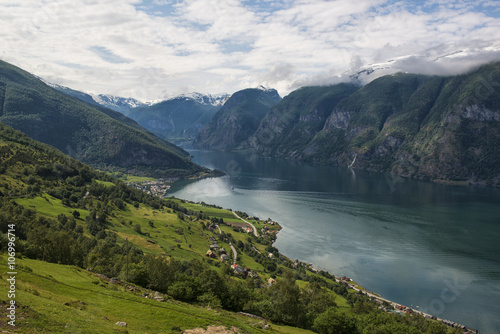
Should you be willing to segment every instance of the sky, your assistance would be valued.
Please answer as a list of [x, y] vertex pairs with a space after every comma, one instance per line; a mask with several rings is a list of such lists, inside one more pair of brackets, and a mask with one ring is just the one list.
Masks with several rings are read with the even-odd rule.
[[449, 75], [463, 73], [483, 63], [500, 59], [500, 0], [432, 0], [428, 1], [366, 0], [248, 0], [22, 0], [0, 0], [0, 58], [51, 82], [89, 93], [133, 97], [143, 101], [164, 99], [185, 93], [195, 92], [216, 94], [227, 93], [261, 85], [277, 89], [282, 97], [301, 86], [332, 84], [349, 79], [352, 74], [370, 67], [380, 69], [366, 80], [396, 71], [430, 74]]

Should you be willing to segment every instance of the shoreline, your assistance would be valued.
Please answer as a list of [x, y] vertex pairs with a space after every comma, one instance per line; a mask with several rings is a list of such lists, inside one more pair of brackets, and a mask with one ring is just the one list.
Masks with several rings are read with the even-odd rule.
[[[345, 276], [340, 277], [327, 270], [317, 268], [311, 263], [304, 262], [298, 259], [299, 263], [303, 265], [313, 272], [316, 273], [323, 271], [333, 276], [337, 283], [345, 284], [347, 288], [359, 292], [381, 304], [378, 309], [382, 309], [386, 312], [391, 313], [396, 313], [401, 315], [410, 314], [415, 314], [423, 317], [427, 319], [436, 320], [449, 327], [462, 329], [464, 334], [470, 334], [479, 333], [479, 331], [466, 326], [462, 324], [432, 315], [421, 311], [412, 307], [408, 307], [404, 305], [387, 299], [378, 294], [363, 288], [360, 284]], [[239, 216], [230, 208], [225, 208], [223, 209], [233, 213], [236, 217], [252, 227], [256, 236], [257, 236], [257, 230], [254, 225]], [[276, 237], [272, 244], [273, 247], [283, 227], [280, 223], [273, 219], [274, 222], [278, 225], [279, 229], [275, 235]], [[289, 257], [284, 254], [277, 248], [281, 257], [284, 257], [292, 261]], [[393, 309], [389, 309], [384, 303], [388, 303]]]
[[[350, 280], [349, 282], [343, 282], [347, 284], [347, 287], [355, 291], [358, 291], [382, 304], [385, 302], [390, 304], [391, 308], [388, 312], [403, 314], [408, 313], [416, 314], [426, 318], [435, 320], [451, 328], [458, 328], [462, 329], [464, 333], [479, 333], [479, 330], [474, 329], [458, 322], [452, 321], [423, 312], [414, 307], [408, 307], [404, 305], [385, 298], [379, 294], [375, 293], [364, 288], [354, 281]], [[312, 270], [317, 272], [324, 271], [334, 277], [336, 282], [342, 282], [341, 277], [339, 277], [328, 270], [315, 268], [312, 263], [310, 265]], [[275, 239], [272, 244], [274, 246], [276, 242], [279, 232], [285, 227], [278, 223], [280, 227]], [[278, 250], [280, 255], [290, 259], [290, 258], [283, 253], [279, 248]], [[303, 264], [310, 264], [299, 259], [298, 261]], [[227, 211], [233, 212], [233, 209], [226, 209]], [[361, 290], [355, 287], [361, 287]], [[192, 201], [187, 199], [186, 199], [188, 201]]]
[[[325, 269], [320, 269], [316, 267], [311, 263], [304, 262], [298, 259], [299, 263], [305, 264], [312, 271], [316, 273], [323, 271], [328, 273], [334, 277], [336, 282], [339, 283], [345, 284], [347, 288], [361, 293], [381, 304], [380, 309], [384, 304], [384, 302], [390, 304], [393, 309], [381, 308], [386, 312], [397, 313], [401, 315], [410, 314], [416, 314], [425, 318], [428, 319], [436, 320], [449, 327], [462, 329], [464, 334], [477, 334], [479, 331], [462, 324], [432, 315], [390, 300], [384, 298], [379, 294], [375, 293], [364, 288], [358, 283], [348, 277], [344, 276], [340, 277]], [[280, 228], [276, 236], [276, 240], [272, 243], [274, 244], [278, 238], [279, 232], [283, 227], [278, 223], [277, 223]], [[284, 254], [278, 249], [280, 255], [290, 259], [289, 257]]]

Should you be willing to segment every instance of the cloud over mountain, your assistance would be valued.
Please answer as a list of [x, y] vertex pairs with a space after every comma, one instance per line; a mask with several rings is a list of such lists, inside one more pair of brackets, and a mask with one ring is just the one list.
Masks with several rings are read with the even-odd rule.
[[284, 1], [252, 0], [212, 0], [208, 1], [132, 0], [57, 0], [49, 2], [27, 0], [22, 2], [4, 1], [0, 5], [0, 36], [3, 42], [0, 58], [20, 66], [49, 81], [85, 91], [148, 99], [160, 99], [192, 91], [202, 91], [210, 93], [230, 92], [263, 84], [277, 88], [282, 96], [303, 83], [331, 83], [345, 77], [347, 73], [392, 60], [395, 69], [430, 74], [454, 74], [490, 60], [497, 60], [500, 47], [500, 12], [494, 3], [487, 1], [429, 1], [419, 5], [412, 1], [365, 0], [349, 1], [304, 0]]

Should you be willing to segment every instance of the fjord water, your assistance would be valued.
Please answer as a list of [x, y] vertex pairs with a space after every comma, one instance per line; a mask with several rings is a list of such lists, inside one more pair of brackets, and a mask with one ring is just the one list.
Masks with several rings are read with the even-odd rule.
[[500, 191], [495, 189], [438, 185], [430, 182], [410, 180], [390, 175], [345, 168], [320, 167], [284, 160], [278, 160], [227, 152], [191, 150], [193, 161], [204, 166], [220, 169], [228, 174], [224, 177], [182, 182], [173, 185], [171, 195], [197, 202], [201, 201], [243, 211], [261, 218], [273, 218], [284, 227], [274, 245], [289, 258], [309, 262], [338, 276], [349, 276], [365, 288], [385, 298], [443, 318], [464, 324], [483, 333], [500, 333]]

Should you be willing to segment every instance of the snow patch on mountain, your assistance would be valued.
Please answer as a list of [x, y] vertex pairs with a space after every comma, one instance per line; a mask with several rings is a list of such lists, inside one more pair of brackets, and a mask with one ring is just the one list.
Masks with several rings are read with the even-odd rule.
[[361, 84], [366, 84], [379, 77], [392, 74], [399, 72], [429, 75], [441, 75], [445, 76], [465, 74], [473, 70], [486, 63], [500, 60], [500, 46], [479, 46], [475, 48], [472, 47], [444, 50], [437, 48], [428, 50], [424, 53], [419, 55], [402, 55], [385, 61], [354, 67], [340, 75], [339, 78], [348, 78]]
[[146, 106], [146, 104], [136, 99], [132, 98], [127, 98], [115, 96], [107, 94], [101, 94], [97, 95], [91, 95], [96, 102], [105, 107], [118, 111], [126, 110], [137, 107]]

